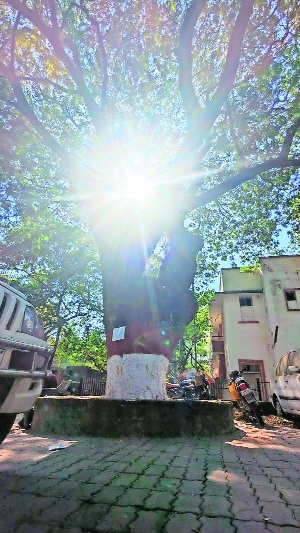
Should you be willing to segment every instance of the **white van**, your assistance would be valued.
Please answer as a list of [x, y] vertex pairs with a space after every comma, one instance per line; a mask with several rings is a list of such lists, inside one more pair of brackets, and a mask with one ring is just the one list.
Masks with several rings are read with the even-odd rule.
[[16, 415], [30, 410], [41, 392], [44, 379], [52, 374], [48, 369], [52, 350], [46, 341], [43, 325], [35, 310], [22, 293], [0, 280], [0, 444], [5, 438], [15, 421]]
[[300, 350], [294, 350], [285, 354], [279, 361], [276, 366], [272, 390], [272, 401], [278, 416], [293, 415], [300, 418]]

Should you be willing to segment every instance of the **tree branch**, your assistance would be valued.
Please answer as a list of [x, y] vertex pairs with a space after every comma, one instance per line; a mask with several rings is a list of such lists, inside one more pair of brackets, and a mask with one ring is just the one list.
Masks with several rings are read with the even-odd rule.
[[214, 123], [220, 114], [223, 106], [234, 83], [239, 63], [244, 37], [247, 29], [248, 23], [253, 11], [254, 0], [242, 0], [241, 5], [230, 38], [224, 67], [219, 80], [218, 86], [213, 96], [203, 109], [201, 109], [193, 86], [193, 77], [192, 42], [193, 34], [198, 18], [207, 3], [202, 0], [194, 0], [186, 12], [180, 35], [178, 55], [179, 73], [179, 83], [180, 93], [187, 116], [187, 132], [186, 137], [175, 159], [169, 167], [169, 175], [173, 177], [196, 170], [200, 162], [210, 148], [211, 131]]
[[2, 64], [0, 64], [0, 72], [10, 81], [16, 100], [14, 105], [31, 124], [35, 130], [41, 137], [45, 143], [58, 157], [64, 161], [69, 158], [68, 164], [71, 162], [71, 158], [67, 153], [45, 127], [43, 123], [39, 120], [30, 106], [24, 94], [19, 81], [15, 73], [10, 69]]
[[107, 97], [108, 79], [108, 61], [106, 51], [104, 46], [103, 37], [100, 32], [99, 24], [95, 18], [91, 16], [90, 12], [88, 10], [84, 5], [85, 4], [80, 5], [76, 3], [74, 4], [82, 11], [83, 11], [89, 21], [94, 29], [96, 34], [100, 50], [102, 55], [103, 65], [103, 79], [101, 95], [101, 102], [103, 107], [105, 107]]
[[300, 168], [300, 159], [288, 159], [281, 157], [268, 160], [253, 167], [243, 169], [237, 174], [233, 176], [224, 182], [196, 197], [191, 198], [187, 206], [188, 210], [195, 209], [217, 199], [220, 196], [225, 193], [230, 191], [243, 183], [244, 183], [253, 179], [262, 173], [272, 169], [293, 168]]
[[[191, 96], [193, 102], [192, 107], [185, 105], [185, 109], [188, 115], [189, 122], [187, 136], [180, 152], [186, 157], [192, 161], [196, 151], [198, 150], [205, 139], [207, 141], [211, 133], [212, 126], [220, 114], [224, 103], [229, 93], [233, 86], [238, 68], [244, 37], [247, 29], [248, 23], [253, 11], [254, 0], [242, 0], [240, 9], [235, 22], [230, 38], [224, 67], [219, 80], [218, 86], [213, 96], [201, 112], [198, 102], [195, 106], [195, 94], [192, 85], [192, 66], [191, 51], [186, 52], [186, 60], [188, 61], [189, 71], [186, 75], [187, 83], [183, 83], [181, 90], [182, 98], [185, 103], [187, 99], [185, 93]], [[186, 38], [182, 42], [187, 42], [191, 43], [191, 38], [197, 19], [191, 16], [191, 26]], [[200, 0], [191, 4], [196, 10], [196, 3], [199, 11]], [[193, 15], [195, 11], [190, 11]], [[202, 149], [202, 158], [204, 154]]]
[[194, 29], [198, 19], [201, 13], [204, 9], [207, 3], [207, 0], [194, 0], [186, 12], [181, 28], [179, 38], [178, 56], [179, 78], [179, 89], [185, 111], [187, 115], [188, 124], [192, 124], [196, 110], [199, 110], [199, 103], [193, 85], [193, 77], [192, 73], [193, 67], [192, 48], [192, 44]]
[[87, 86], [81, 71], [73, 62], [64, 49], [59, 37], [54, 28], [47, 26], [39, 16], [37, 11], [29, 8], [27, 5], [19, 0], [8, 0], [9, 5], [18, 12], [26, 19], [34, 25], [49, 42], [52, 46], [56, 55], [66, 68], [70, 76], [76, 84], [78, 93], [83, 99], [92, 119], [95, 129], [98, 134], [101, 134], [104, 119], [103, 112], [94, 99]]
[[294, 137], [297, 132], [300, 128], [300, 116], [293, 125], [287, 129], [286, 135], [283, 144], [281, 152], [281, 157], [288, 157]]

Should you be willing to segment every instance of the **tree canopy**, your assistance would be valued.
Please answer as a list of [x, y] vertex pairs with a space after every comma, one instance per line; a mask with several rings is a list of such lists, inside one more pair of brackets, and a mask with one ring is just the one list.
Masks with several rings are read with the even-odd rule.
[[[200, 272], [238, 251], [246, 262], [253, 255], [278, 249], [278, 228], [295, 212], [286, 208], [297, 201], [300, 159], [299, 154], [299, 13], [297, 0], [191, 0], [88, 0], [4, 0], [1, 5], [0, 43], [2, 60], [0, 67], [2, 195], [3, 240], [12, 235], [12, 226], [25, 224], [30, 218], [31, 206], [60, 220], [63, 212], [81, 230], [91, 229], [107, 268], [104, 273], [112, 288], [116, 275], [116, 257], [121, 261], [131, 257], [135, 266], [131, 282], [144, 267], [164, 232], [172, 239], [183, 219], [196, 234], [203, 235], [205, 244], [197, 259]], [[130, 197], [131, 182], [140, 196]], [[144, 192], [151, 186], [148, 196]]]

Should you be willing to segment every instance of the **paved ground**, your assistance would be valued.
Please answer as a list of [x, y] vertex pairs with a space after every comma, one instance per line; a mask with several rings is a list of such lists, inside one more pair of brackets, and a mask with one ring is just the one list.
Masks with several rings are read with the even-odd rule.
[[[78, 438], [74, 439], [33, 437], [15, 428], [0, 448], [0, 533], [80, 533], [84, 532], [183, 533], [195, 532], [208, 533], [268, 533], [295, 533], [300, 530], [300, 430], [283, 427], [270, 427], [262, 431], [239, 422], [235, 436], [224, 438], [198, 439], [178, 438], [173, 440]], [[48, 447], [61, 442], [65, 449], [50, 451]]]

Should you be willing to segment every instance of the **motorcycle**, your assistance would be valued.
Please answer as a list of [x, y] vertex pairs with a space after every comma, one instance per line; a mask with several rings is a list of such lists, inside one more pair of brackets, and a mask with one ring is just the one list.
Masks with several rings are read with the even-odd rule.
[[254, 391], [252, 390], [240, 371], [233, 371], [228, 375], [231, 379], [228, 388], [230, 394], [233, 402], [233, 405], [239, 409], [243, 414], [246, 420], [253, 423], [257, 424], [259, 427], [263, 428], [265, 424], [261, 414], [259, 405], [255, 397]]
[[209, 385], [204, 386], [201, 392], [198, 397], [195, 391], [195, 386], [193, 381], [189, 380], [184, 380], [179, 384], [175, 384], [167, 383], [166, 390], [167, 388], [167, 396], [170, 398], [175, 399], [198, 400], [196, 399], [203, 400], [211, 399], [216, 398], [211, 395]]
[[182, 391], [179, 384], [167, 383], [166, 386], [167, 396], [172, 399], [181, 399], [182, 397]]

